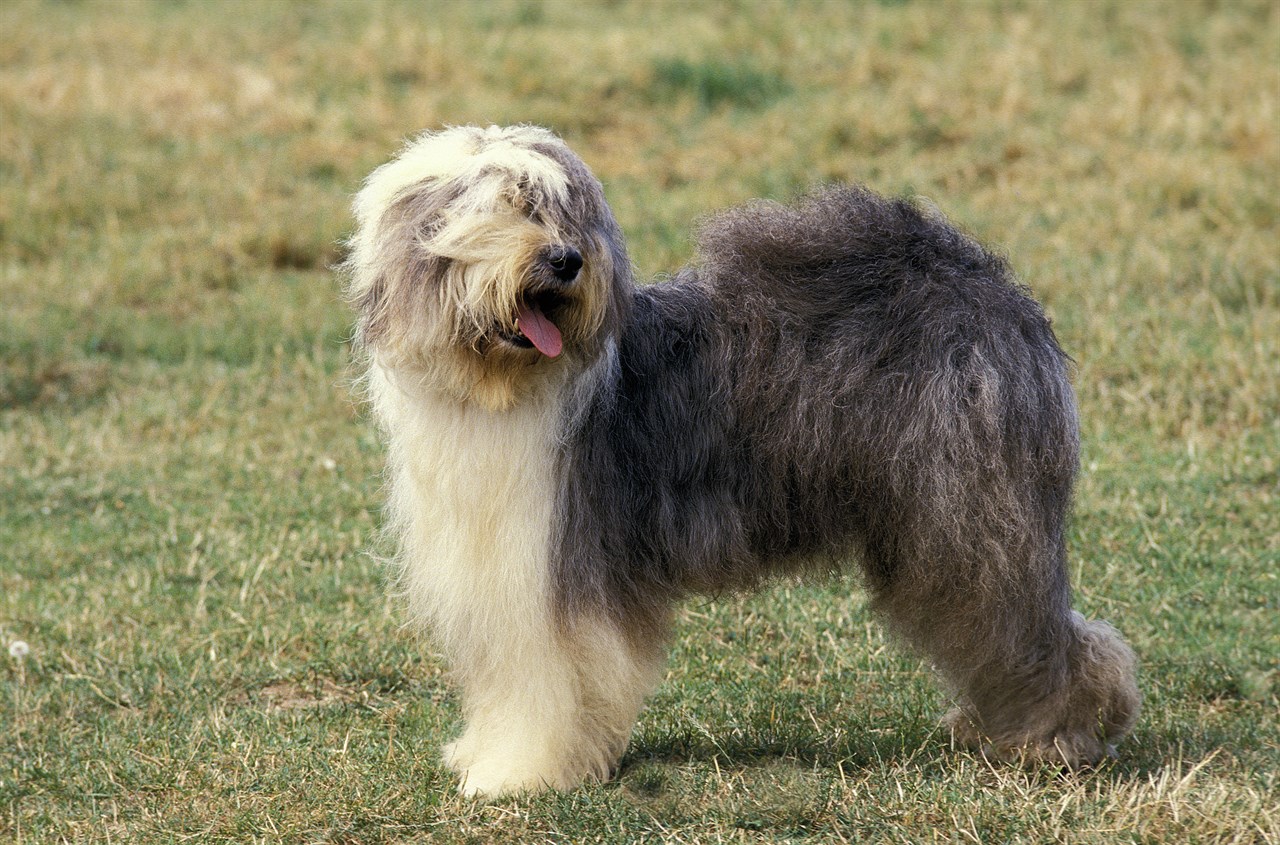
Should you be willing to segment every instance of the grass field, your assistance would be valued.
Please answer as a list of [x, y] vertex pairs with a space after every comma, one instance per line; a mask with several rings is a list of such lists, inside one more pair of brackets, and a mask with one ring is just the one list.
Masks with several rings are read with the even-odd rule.
[[[0, 842], [1182, 842], [1280, 843], [1280, 6], [1274, 2], [660, 3], [12, 3], [0, 6]], [[760, 595], [686, 604], [666, 679], [643, 716], [617, 781], [565, 794], [481, 804], [456, 798], [435, 757], [459, 716], [439, 661], [401, 622], [376, 562], [381, 445], [348, 391], [348, 314], [329, 266], [341, 257], [350, 198], [363, 176], [419, 128], [468, 122], [538, 122], [560, 131], [601, 177], [644, 276], [671, 271], [690, 256], [690, 225], [702, 213], [755, 196], [786, 198], [816, 182], [840, 179], [927, 197], [984, 240], [999, 245], [1048, 308], [1076, 366], [1085, 447], [1071, 546], [1078, 607], [1117, 624], [1141, 655], [1146, 713], [1118, 760], [1088, 774], [1007, 770], [952, 749], [936, 724], [947, 703], [920, 661], [885, 642], [855, 584], [781, 585]]]

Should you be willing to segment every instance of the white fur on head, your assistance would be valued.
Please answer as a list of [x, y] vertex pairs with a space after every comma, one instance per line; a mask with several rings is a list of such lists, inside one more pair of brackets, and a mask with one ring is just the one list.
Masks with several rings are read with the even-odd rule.
[[[424, 134], [408, 144], [397, 158], [374, 171], [354, 201], [357, 229], [351, 243], [348, 295], [361, 311], [357, 338], [381, 367], [413, 371], [419, 382], [440, 389], [457, 401], [475, 401], [489, 408], [504, 409], [547, 382], [553, 373], [593, 360], [623, 304], [621, 292], [629, 281], [629, 267], [618, 231], [598, 183], [578, 158], [551, 132], [534, 126], [503, 128], [458, 127]], [[545, 292], [547, 252], [568, 246], [582, 254], [583, 268], [569, 289], [557, 290], [555, 324], [565, 339], [566, 356], [559, 362], [510, 340], [518, 337], [517, 316], [529, 297]]]

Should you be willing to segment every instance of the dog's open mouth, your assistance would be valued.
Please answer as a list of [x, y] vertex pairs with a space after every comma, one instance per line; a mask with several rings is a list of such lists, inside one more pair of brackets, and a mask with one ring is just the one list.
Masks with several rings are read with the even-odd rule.
[[550, 358], [559, 357], [563, 348], [563, 342], [560, 330], [554, 321], [565, 302], [552, 291], [533, 295], [521, 302], [517, 314], [517, 333], [506, 336], [506, 340], [516, 346], [524, 349], [535, 348], [544, 355]]

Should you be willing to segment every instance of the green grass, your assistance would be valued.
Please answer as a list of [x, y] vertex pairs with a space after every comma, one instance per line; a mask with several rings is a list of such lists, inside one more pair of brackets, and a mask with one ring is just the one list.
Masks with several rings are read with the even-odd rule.
[[[734, 3], [692, 7], [643, 4], [0, 3], [0, 842], [1125, 842], [1280, 842], [1280, 164], [1280, 8], [1273, 3]], [[1006, 254], [1048, 308], [1077, 368], [1085, 447], [1070, 554], [1079, 607], [1118, 624], [1141, 655], [1146, 714], [1116, 762], [1078, 776], [997, 768], [950, 748], [936, 724], [946, 702], [922, 663], [887, 644], [853, 584], [779, 585], [761, 595], [689, 602], [682, 611], [667, 678], [644, 713], [617, 781], [564, 794], [483, 804], [458, 799], [435, 758], [459, 717], [440, 661], [402, 623], [375, 559], [382, 447], [348, 390], [348, 322], [333, 274], [358, 182], [414, 131], [447, 122], [543, 122], [562, 133], [601, 176], [643, 275], [671, 272], [687, 259], [697, 216], [753, 196], [787, 197], [815, 182], [842, 179], [924, 196]], [[18, 639], [31, 645], [21, 660], [6, 651]]]

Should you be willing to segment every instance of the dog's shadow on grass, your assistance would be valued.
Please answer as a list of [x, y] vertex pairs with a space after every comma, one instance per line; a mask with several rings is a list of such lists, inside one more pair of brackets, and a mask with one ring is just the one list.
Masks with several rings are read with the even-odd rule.
[[[978, 752], [953, 746], [945, 729], [935, 721], [915, 720], [892, 727], [864, 725], [834, 726], [796, 723], [763, 727], [734, 728], [718, 734], [684, 724], [665, 730], [649, 730], [636, 737], [614, 776], [623, 785], [642, 796], [653, 791], [654, 770], [710, 765], [720, 776], [777, 770], [786, 767], [842, 778], [871, 770], [912, 768], [927, 777], [941, 776], [974, 763], [1000, 772], [1010, 765], [985, 761]], [[1166, 769], [1171, 762], [1152, 745], [1153, 737], [1131, 737], [1119, 757], [1074, 772], [1045, 764], [1031, 771], [1051, 780], [1099, 776], [1123, 779], [1142, 779]]]
[[909, 760], [940, 763], [950, 751], [949, 739], [937, 724], [911, 723], [899, 730], [856, 727], [823, 729], [802, 723], [780, 724], [763, 727], [736, 728], [717, 733], [684, 725], [663, 731], [649, 731], [635, 738], [619, 769], [619, 776], [625, 778], [629, 772], [654, 764], [679, 765], [689, 763], [710, 763], [719, 768], [748, 768], [786, 762], [811, 768], [830, 769], [860, 769]]

